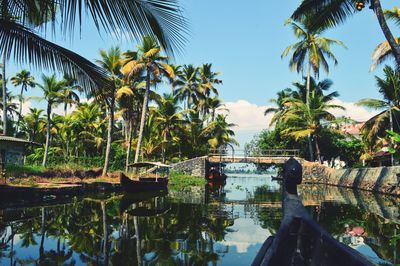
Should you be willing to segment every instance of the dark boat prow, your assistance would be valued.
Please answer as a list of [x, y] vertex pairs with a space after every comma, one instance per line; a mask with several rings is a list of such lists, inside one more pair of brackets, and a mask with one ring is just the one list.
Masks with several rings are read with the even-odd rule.
[[295, 265], [368, 265], [376, 265], [354, 249], [336, 240], [318, 224], [312, 218], [306, 210], [303, 205], [297, 194], [297, 185], [301, 184], [302, 178], [302, 167], [293, 157], [285, 163], [283, 171], [283, 181], [284, 185], [283, 198], [283, 219], [276, 235], [270, 237], [265, 241], [254, 260], [251, 266], [268, 265], [274, 266]]

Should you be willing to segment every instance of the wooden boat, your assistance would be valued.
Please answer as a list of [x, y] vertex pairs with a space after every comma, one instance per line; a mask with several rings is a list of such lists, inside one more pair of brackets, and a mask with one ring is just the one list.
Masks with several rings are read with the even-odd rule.
[[225, 173], [224, 175], [224, 168], [226, 165], [222, 163], [210, 163], [209, 165], [209, 169], [207, 177], [207, 179], [215, 181], [222, 181], [226, 180], [227, 177]]
[[277, 265], [281, 266], [290, 265], [344, 265], [376, 265], [364, 256], [348, 246], [336, 240], [318, 224], [312, 218], [306, 210], [303, 205], [297, 194], [297, 185], [301, 183], [302, 177], [302, 167], [293, 157], [285, 163], [283, 171], [283, 183], [284, 187], [283, 196], [283, 218], [279, 230], [275, 236], [270, 236], [263, 244], [252, 264], [252, 266], [266, 265], [273, 266]]
[[136, 170], [137, 173], [133, 180], [121, 172], [120, 174], [120, 183], [123, 189], [127, 192], [139, 192], [154, 191], [167, 190], [168, 186], [168, 175], [170, 166], [161, 163], [153, 162], [143, 162], [139, 163], [135, 163], [128, 166], [135, 168], [151, 168], [141, 172]]

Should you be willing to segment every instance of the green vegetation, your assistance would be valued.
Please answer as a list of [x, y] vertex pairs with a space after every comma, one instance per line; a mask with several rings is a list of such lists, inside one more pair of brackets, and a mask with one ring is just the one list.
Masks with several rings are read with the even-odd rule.
[[172, 171], [169, 176], [169, 187], [171, 190], [175, 190], [180, 191], [190, 187], [201, 187], [205, 185], [206, 183], [205, 179], [201, 177], [195, 177], [188, 175]]

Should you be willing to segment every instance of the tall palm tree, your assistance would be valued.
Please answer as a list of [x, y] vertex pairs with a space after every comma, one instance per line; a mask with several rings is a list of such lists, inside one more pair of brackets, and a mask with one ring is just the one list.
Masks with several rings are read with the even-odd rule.
[[[333, 109], [345, 109], [341, 106], [330, 103], [333, 98], [318, 94], [318, 91], [315, 90], [310, 93], [309, 104], [305, 103], [302, 99], [292, 98], [286, 99], [286, 102], [289, 106], [287, 111], [283, 114], [282, 121], [286, 123], [289, 127], [282, 132], [296, 138], [296, 139], [313, 137], [315, 145], [318, 161], [321, 161], [321, 153], [319, 145], [319, 141], [323, 127], [322, 122], [327, 121], [327, 122], [335, 120], [335, 116], [329, 111]], [[314, 156], [310, 154], [310, 158]]]
[[5, 53], [6, 52], [2, 53], [2, 64], [0, 65], [2, 69], [1, 79], [2, 91], [2, 102], [3, 110], [2, 117], [3, 131], [3, 135], [7, 135], [7, 97], [6, 78], [6, 58]]
[[201, 82], [200, 86], [204, 95], [208, 97], [210, 96], [210, 92], [212, 92], [217, 95], [218, 95], [218, 90], [213, 85], [222, 84], [222, 80], [218, 79], [217, 76], [221, 73], [217, 72], [213, 72], [212, 68], [212, 64], [203, 64], [199, 69], [200, 78]]
[[305, 17], [298, 23], [290, 19], [285, 23], [292, 27], [294, 34], [299, 41], [287, 47], [281, 55], [282, 58], [288, 56], [289, 52], [293, 52], [289, 65], [291, 69], [297, 71], [298, 73], [303, 72], [306, 64], [307, 64], [307, 83], [306, 102], [307, 104], [310, 91], [311, 70], [314, 74], [314, 77], [318, 77], [321, 66], [325, 72], [329, 74], [329, 67], [327, 59], [331, 59], [336, 66], [338, 62], [331, 50], [331, 46], [335, 44], [340, 46], [345, 47], [341, 41], [320, 36], [325, 32], [323, 28], [312, 30], [310, 29], [311, 17], [310, 17]]
[[80, 102], [80, 98], [78, 93], [82, 91], [82, 87], [78, 85], [76, 79], [70, 76], [66, 75], [64, 75], [65, 86], [64, 87], [62, 92], [63, 96], [62, 98], [64, 105], [64, 113], [66, 117], [67, 113], [68, 106], [71, 108], [73, 104], [77, 104]]
[[226, 115], [219, 114], [216, 118], [214, 122], [213, 122], [208, 126], [210, 135], [211, 136], [208, 142], [211, 148], [215, 150], [226, 146], [238, 145], [238, 142], [233, 138], [235, 134], [233, 130], [231, 128], [235, 126], [237, 126], [236, 125], [232, 123], [228, 123], [226, 120]]
[[[66, 73], [74, 77], [88, 91], [93, 92], [107, 84], [107, 78], [99, 67], [75, 53], [48, 41], [34, 32], [34, 28], [41, 25], [45, 22], [50, 22], [48, 27], [42, 26], [37, 29], [45, 34], [50, 27], [54, 32], [73, 33], [76, 27], [88, 22], [93, 22], [99, 32], [103, 30], [110, 34], [115, 32], [118, 37], [127, 36], [136, 40], [143, 36], [149, 35], [156, 39], [166, 51], [172, 55], [175, 51], [180, 51], [186, 40], [187, 24], [181, 13], [177, 0], [167, 0], [163, 1], [155, 0], [132, 1], [128, 0], [88, 1], [51, 0], [45, 1], [28, 0], [14, 1], [2, 0], [0, 14], [0, 55], [6, 55], [7, 60], [12, 54], [16, 62], [29, 63], [36, 67], [41, 67]], [[89, 16], [80, 16], [84, 13]]]
[[116, 92], [121, 82], [122, 74], [121, 70], [122, 66], [122, 54], [119, 47], [113, 47], [108, 51], [100, 50], [101, 59], [95, 61], [108, 73], [110, 82], [111, 82], [110, 86], [104, 88], [99, 95], [102, 100], [104, 100], [108, 108], [108, 126], [107, 143], [105, 156], [105, 160], [103, 170], [103, 176], [107, 175], [109, 164], [111, 147], [113, 131], [115, 106]]
[[166, 159], [166, 145], [172, 140], [173, 134], [177, 131], [182, 131], [185, 122], [183, 118], [183, 112], [180, 111], [180, 108], [177, 103], [177, 98], [170, 94], [165, 94], [161, 101], [158, 105], [158, 107], [153, 110], [155, 117], [155, 121], [157, 122], [162, 138], [162, 162], [165, 163]]
[[141, 119], [137, 144], [134, 162], [138, 162], [140, 157], [140, 151], [142, 143], [148, 108], [150, 90], [151, 82], [159, 80], [164, 76], [174, 78], [174, 73], [171, 67], [166, 63], [168, 58], [168, 57], [161, 55], [161, 48], [155, 39], [149, 36], [145, 36], [142, 43], [138, 48], [138, 52], [127, 52], [126, 55], [125, 64], [123, 68], [123, 72], [128, 79], [132, 77], [137, 73], [141, 71], [145, 71], [146, 75], [145, 79], [146, 85], [142, 108]]
[[43, 117], [42, 116], [42, 112], [45, 110], [34, 108], [30, 108], [30, 110], [28, 114], [24, 116], [23, 121], [24, 119], [24, 122], [22, 128], [26, 133], [28, 136], [28, 140], [31, 141], [37, 141], [36, 139], [37, 135], [39, 132], [41, 127], [46, 123]]
[[[356, 4], [360, 2], [360, 0], [326, 0], [322, 1], [316, 0], [302, 0], [299, 6], [292, 15], [293, 19], [298, 21], [312, 14], [313, 20], [311, 27], [313, 29], [323, 28], [335, 26], [342, 23], [350, 16], [360, 11], [356, 8]], [[397, 65], [400, 65], [400, 47], [396, 41], [387, 23], [381, 4], [381, 0], [366, 0], [362, 1], [364, 5], [370, 5], [370, 8], [374, 11], [381, 29], [393, 52]]]
[[[368, 120], [361, 129], [366, 133], [367, 143], [376, 143], [376, 141], [379, 136], [383, 137], [388, 126], [392, 132], [394, 129], [394, 125], [393, 118], [398, 117], [400, 109], [400, 71], [387, 66], [384, 69], [384, 78], [376, 77], [376, 83], [380, 93], [383, 97], [383, 100], [379, 99], [362, 99], [356, 104], [378, 110], [384, 110], [379, 113]], [[398, 129], [400, 126], [398, 123], [397, 125]], [[392, 158], [392, 165], [393, 163], [393, 156]]]
[[269, 125], [271, 126], [276, 123], [279, 122], [282, 116], [286, 110], [287, 109], [287, 105], [285, 105], [285, 103], [286, 99], [292, 96], [292, 91], [289, 87], [277, 93], [277, 99], [273, 98], [268, 101], [276, 105], [276, 107], [271, 107], [267, 108], [264, 112], [265, 117], [266, 116], [272, 113], [274, 115], [273, 116]]
[[50, 76], [42, 75], [42, 84], [37, 84], [41, 89], [43, 93], [43, 97], [47, 102], [47, 110], [46, 112], [47, 116], [47, 120], [46, 141], [45, 148], [42, 165], [45, 167], [47, 163], [48, 155], [51, 139], [51, 130], [52, 122], [51, 115], [53, 107], [61, 102], [62, 96], [62, 91], [65, 85], [64, 80], [58, 81], [56, 75], [54, 74]]
[[17, 124], [16, 134], [18, 132], [18, 128], [20, 123], [20, 121], [22, 114], [23, 94], [24, 90], [26, 92], [28, 87], [32, 88], [35, 87], [35, 80], [33, 76], [31, 76], [30, 72], [26, 70], [21, 70], [20, 72], [16, 73], [16, 75], [15, 76], [11, 78], [11, 81], [14, 86], [21, 86], [21, 89], [19, 97], [19, 114]]
[[199, 87], [200, 82], [199, 73], [199, 69], [191, 64], [189, 65], [184, 65], [182, 71], [181, 75], [177, 76], [176, 87], [175, 95], [181, 100], [184, 104], [185, 109], [190, 109], [198, 100], [200, 96]]

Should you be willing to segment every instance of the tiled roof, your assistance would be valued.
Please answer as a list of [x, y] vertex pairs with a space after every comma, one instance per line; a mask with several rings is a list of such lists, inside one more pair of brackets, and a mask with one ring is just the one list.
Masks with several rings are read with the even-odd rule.
[[0, 141], [16, 142], [21, 143], [33, 145], [41, 145], [41, 144], [34, 142], [23, 139], [13, 137], [9, 136], [0, 135]]

